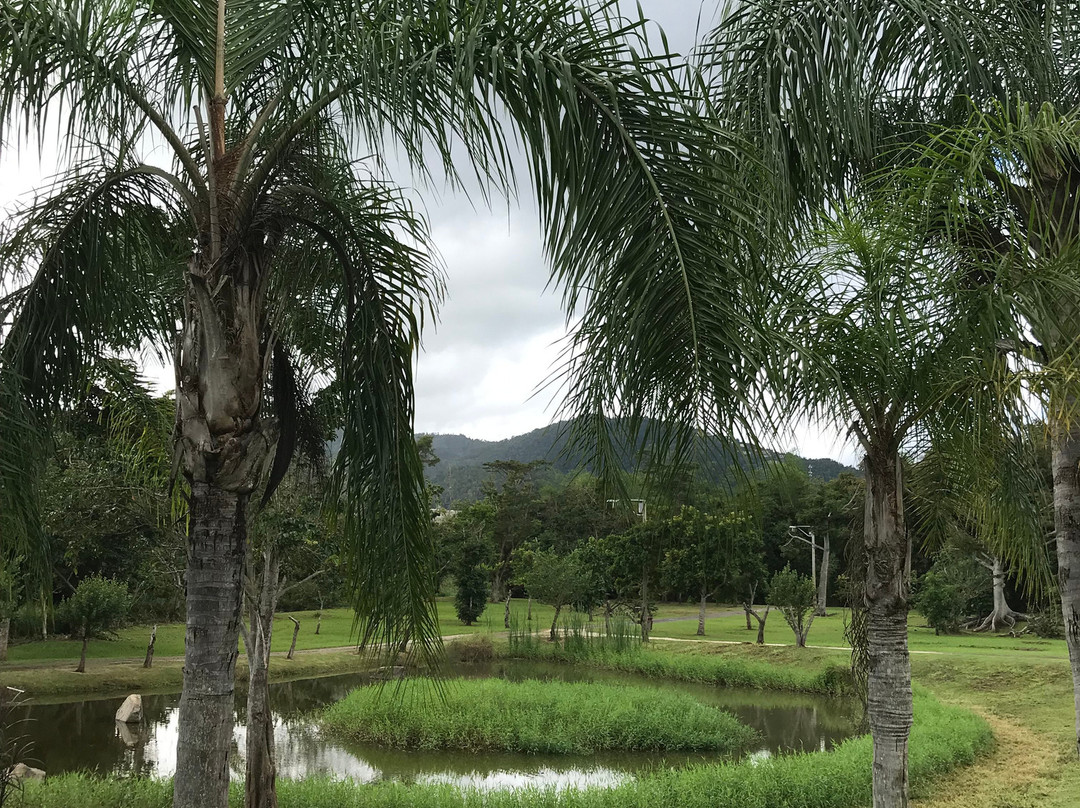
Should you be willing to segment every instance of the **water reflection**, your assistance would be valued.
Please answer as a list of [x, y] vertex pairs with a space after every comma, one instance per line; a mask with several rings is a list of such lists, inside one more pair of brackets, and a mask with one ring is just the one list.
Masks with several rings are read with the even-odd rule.
[[[481, 789], [530, 787], [611, 787], [645, 770], [718, 760], [715, 754], [683, 753], [611, 753], [580, 757], [426, 751], [418, 752], [336, 742], [322, 736], [316, 724], [316, 711], [368, 682], [364, 675], [352, 674], [271, 685], [270, 701], [273, 712], [279, 775], [290, 779], [319, 774], [365, 782], [393, 780], [411, 783], [446, 783]], [[28, 704], [22, 711], [30, 721], [22, 725], [33, 744], [34, 755], [49, 774], [85, 770], [101, 774], [168, 776], [174, 772], [179, 694], [143, 695], [144, 723], [123, 725], [113, 719], [123, 697], [54, 704]], [[661, 686], [686, 692], [700, 700], [726, 710], [759, 732], [759, 740], [739, 753], [757, 760], [779, 752], [827, 750], [851, 735], [856, 729], [858, 713], [850, 702], [809, 696], [723, 689], [708, 686], [665, 682]], [[643, 683], [648, 680], [621, 674], [530, 663], [501, 662], [490, 665], [462, 666], [446, 672], [450, 675]], [[238, 692], [233, 762], [233, 777], [242, 777], [245, 739], [243, 692]]]

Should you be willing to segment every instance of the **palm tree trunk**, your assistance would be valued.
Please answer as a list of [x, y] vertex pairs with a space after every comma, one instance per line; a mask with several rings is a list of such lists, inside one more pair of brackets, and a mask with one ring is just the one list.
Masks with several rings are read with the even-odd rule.
[[227, 803], [233, 730], [234, 678], [237, 657], [243, 590], [241, 585], [246, 541], [246, 508], [248, 495], [226, 490], [211, 483], [194, 481], [191, 485], [189, 551], [186, 578], [187, 629], [185, 642], [184, 685], [178, 715], [177, 765], [174, 781], [174, 808], [223, 808]]
[[1069, 420], [1052, 418], [1052, 456], [1054, 512], [1058, 567], [1058, 576], [1066, 640], [1069, 654], [1074, 692], [1075, 732], [1076, 753], [1080, 757], [1080, 424], [1073, 415]]
[[867, 485], [865, 531], [864, 538], [867, 558], [865, 596], [868, 615], [869, 678], [868, 683], [868, 716], [873, 742], [873, 808], [907, 808], [909, 799], [908, 774], [908, 739], [912, 722], [912, 699], [909, 654], [907, 644], [908, 582], [906, 575], [907, 539], [904, 521], [900, 461], [897, 452], [870, 450], [865, 461]]

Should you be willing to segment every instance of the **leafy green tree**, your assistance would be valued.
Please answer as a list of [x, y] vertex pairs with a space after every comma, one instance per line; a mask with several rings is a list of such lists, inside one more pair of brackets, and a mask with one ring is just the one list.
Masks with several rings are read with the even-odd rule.
[[555, 642], [558, 619], [563, 608], [581, 601], [587, 594], [589, 577], [578, 552], [564, 553], [540, 550], [526, 552], [516, 559], [516, 566], [520, 568], [515, 575], [515, 579], [534, 599], [552, 606], [555, 610], [550, 630], [550, 641]]
[[927, 619], [927, 624], [935, 630], [935, 634], [956, 633], [971, 614], [973, 601], [986, 591], [986, 571], [979, 566], [970, 555], [954, 551], [940, 554], [931, 568], [915, 581], [913, 605]]
[[795, 636], [797, 647], [805, 647], [808, 633], [815, 617], [814, 610], [816, 603], [816, 587], [811, 579], [792, 570], [789, 565], [774, 575], [769, 582], [768, 604], [778, 607]]
[[698, 636], [705, 636], [706, 605], [709, 598], [716, 598], [720, 593], [741, 596], [738, 584], [749, 569], [760, 563], [762, 548], [761, 536], [749, 514], [733, 512], [714, 514], [706, 513], [691, 506], [685, 506], [670, 521], [670, 545], [664, 555], [662, 575], [665, 585], [680, 592], [693, 594], [699, 601]]
[[667, 520], [658, 519], [637, 524], [621, 533], [608, 536], [604, 541], [601, 557], [606, 559], [608, 566], [607, 573], [617, 600], [618, 607], [639, 624], [643, 641], [647, 642], [652, 625], [652, 616], [662, 579], [664, 556], [670, 545], [671, 526]]
[[468, 537], [459, 545], [453, 569], [456, 588], [454, 600], [455, 611], [460, 621], [467, 626], [471, 626], [484, 613], [490, 591], [490, 548], [481, 537]]
[[[685, 397], [687, 375], [709, 366], [718, 382], [699, 412], [730, 413], [752, 371], [732, 379], [731, 356], [750, 356], [755, 320], [739, 297], [748, 272], [744, 248], [756, 239], [741, 186], [713, 182], [734, 177], [741, 146], [700, 121], [680, 76], [665, 58], [649, 56], [646, 21], [621, 19], [613, 1], [583, 7], [573, 0], [505, 4], [431, 0], [328, 0], [315, 7], [302, 0], [12, 0], [0, 7], [0, 140], [38, 145], [49, 116], [64, 116], [59, 152], [71, 167], [11, 224], [2, 251], [5, 286], [28, 270], [34, 276], [1, 303], [6, 333], [0, 360], [0, 487], [5, 536], [37, 552], [30, 463], [50, 412], [78, 394], [100, 357], [149, 344], [174, 359], [177, 405], [175, 454], [190, 498], [185, 658], [174, 794], [176, 808], [225, 808], [233, 721], [233, 668], [240, 624], [248, 504], [269, 466], [266, 491], [272, 492], [290, 463], [299, 365], [335, 379], [343, 426], [333, 494], [343, 509], [344, 559], [362, 637], [392, 645], [406, 636], [423, 652], [437, 633], [426, 492], [413, 432], [413, 359], [422, 326], [443, 290], [423, 221], [400, 192], [380, 181], [379, 160], [396, 151], [421, 178], [477, 176], [487, 193], [514, 190], [509, 142], [521, 143], [545, 224], [554, 282], [566, 289], [566, 308], [582, 320], [566, 364], [579, 441], [628, 432], [659, 403]], [[630, 420], [617, 425], [585, 419], [617, 404]], [[688, 346], [675, 366], [655, 335]], [[709, 296], [707, 329], [699, 326], [698, 293]], [[690, 434], [698, 423], [662, 427]]]
[[81, 673], [85, 670], [88, 639], [106, 637], [128, 617], [132, 600], [125, 584], [94, 575], [83, 580], [68, 599], [63, 601], [58, 612], [58, 620], [76, 630], [82, 641], [80, 660], [76, 671]]
[[491, 567], [494, 557], [492, 533], [496, 513], [490, 502], [482, 501], [461, 509], [442, 524], [440, 531], [447, 559], [447, 570], [454, 579], [456, 588], [454, 602], [458, 618], [466, 625], [472, 625], [484, 612], [490, 591]]

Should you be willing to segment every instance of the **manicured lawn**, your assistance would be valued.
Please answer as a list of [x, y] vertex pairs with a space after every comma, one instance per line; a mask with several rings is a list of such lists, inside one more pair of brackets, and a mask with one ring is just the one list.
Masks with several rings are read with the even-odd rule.
[[[921, 615], [912, 612], [909, 618], [909, 645], [912, 650], [929, 651], [954, 655], [997, 657], [1003, 651], [1034, 659], [1067, 659], [1067, 650], [1063, 640], [1049, 640], [1031, 636], [1013, 638], [1006, 635], [993, 635], [969, 633], [937, 636], [926, 624]], [[755, 642], [757, 633], [757, 623], [752, 618], [753, 630], [746, 630], [744, 616], [709, 618], [706, 623], [706, 635], [702, 638], [696, 637], [697, 619], [655, 623], [652, 636], [691, 639], [718, 640], [728, 642]], [[815, 618], [808, 639], [808, 645], [848, 647], [844, 636], [846, 609], [830, 609], [828, 616]], [[765, 643], [794, 644], [794, 638], [782, 615], [774, 610], [770, 614], [766, 624]]]

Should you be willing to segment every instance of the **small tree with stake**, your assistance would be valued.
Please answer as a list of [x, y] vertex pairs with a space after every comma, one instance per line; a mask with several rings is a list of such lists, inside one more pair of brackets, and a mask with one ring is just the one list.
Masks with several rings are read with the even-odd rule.
[[780, 609], [786, 621], [793, 631], [798, 647], [805, 647], [807, 636], [815, 616], [813, 612], [816, 604], [816, 595], [815, 586], [812, 580], [796, 572], [788, 565], [782, 570], [774, 574], [769, 587], [769, 603]]
[[83, 580], [68, 599], [62, 603], [58, 615], [61, 621], [77, 628], [82, 640], [80, 662], [75, 672], [85, 672], [88, 639], [109, 636], [128, 614], [131, 604], [131, 597], [125, 584], [95, 575]]

